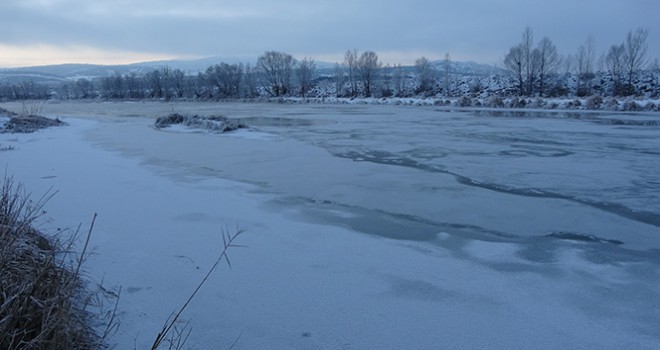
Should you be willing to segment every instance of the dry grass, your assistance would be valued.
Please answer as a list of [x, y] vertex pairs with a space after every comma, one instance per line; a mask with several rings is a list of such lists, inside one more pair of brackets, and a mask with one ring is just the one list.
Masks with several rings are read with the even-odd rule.
[[47, 195], [33, 203], [22, 186], [5, 176], [0, 192], [0, 349], [94, 349], [105, 348], [105, 337], [114, 331], [118, 325], [115, 318], [116, 302], [108, 311], [105, 305], [111, 298], [99, 285], [96, 291], [89, 291], [89, 285], [81, 276], [81, 267], [86, 257], [87, 244], [92, 231], [92, 223], [82, 253], [75, 254], [73, 247], [78, 231], [66, 242], [46, 237], [33, 228], [34, 221], [43, 214], [43, 205], [53, 195]]
[[191, 332], [189, 323], [185, 323], [182, 327], [178, 325], [179, 318], [206, 282], [211, 275], [217, 268], [223, 260], [224, 260], [231, 269], [231, 262], [228, 255], [228, 250], [233, 247], [244, 247], [233, 242], [245, 231], [238, 229], [233, 235], [225, 228], [222, 232], [223, 246], [217, 259], [180, 309], [169, 317], [165, 322], [161, 330], [155, 339], [153, 344], [150, 350], [156, 350], [166, 346], [168, 350], [182, 350]]

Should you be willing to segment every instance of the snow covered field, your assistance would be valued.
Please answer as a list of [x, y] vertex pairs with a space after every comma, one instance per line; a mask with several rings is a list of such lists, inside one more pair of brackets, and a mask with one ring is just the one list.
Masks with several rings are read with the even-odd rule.
[[[221, 268], [214, 274], [183, 316], [193, 328], [188, 345], [194, 348], [229, 348], [237, 338], [237, 349], [657, 349], [660, 340], [660, 114], [595, 114], [494, 111], [450, 111], [434, 107], [354, 105], [304, 105], [217, 103], [47, 103], [40, 114], [62, 119], [70, 125], [30, 134], [0, 134], [0, 146], [15, 148], [0, 152], [0, 164], [37, 197], [51, 188], [60, 192], [46, 205], [47, 213], [39, 228], [48, 233], [89, 222], [96, 211], [99, 215], [91, 242], [96, 251], [87, 264], [88, 275], [108, 287], [122, 286], [119, 332], [112, 339], [117, 349], [148, 348], [168, 315], [182, 304], [217, 257], [222, 244], [221, 231], [247, 230], [237, 241], [249, 248], [229, 250], [234, 269]], [[222, 134], [151, 128], [155, 118], [175, 112], [244, 118], [250, 129]], [[21, 111], [20, 104], [0, 104], [4, 108]]]

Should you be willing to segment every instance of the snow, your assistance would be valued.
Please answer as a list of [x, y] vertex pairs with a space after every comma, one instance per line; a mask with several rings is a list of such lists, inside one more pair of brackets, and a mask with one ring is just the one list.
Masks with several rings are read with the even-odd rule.
[[[42, 113], [62, 118], [69, 126], [16, 135], [0, 134], [0, 144], [16, 149], [0, 152], [0, 163], [37, 197], [51, 189], [58, 191], [38, 228], [50, 234], [62, 228], [88, 225], [94, 212], [99, 213], [92, 239], [94, 252], [87, 264], [87, 275], [110, 288], [122, 287], [119, 331], [111, 340], [119, 348], [148, 348], [168, 315], [180, 306], [216, 259], [221, 245], [221, 231], [246, 230], [237, 243], [249, 246], [230, 250], [233, 269], [218, 269], [182, 316], [193, 327], [189, 345], [194, 348], [229, 348], [238, 337], [237, 349], [430, 349], [434, 348], [581, 349], [655, 349], [660, 342], [660, 284], [660, 231], [653, 215], [646, 223], [632, 214], [659, 212], [657, 145], [660, 128], [651, 126], [619, 127], [592, 120], [537, 115], [533, 118], [509, 118], [481, 113], [439, 111], [432, 107], [210, 103], [176, 104], [178, 110], [243, 118], [262, 118], [259, 126], [224, 134], [198, 133], [151, 129], [155, 117], [168, 114], [173, 106], [159, 103], [61, 103], [44, 105]], [[564, 231], [623, 241], [623, 245], [553, 239], [546, 234]], [[310, 123], [264, 123], [269, 117], [314, 121]], [[535, 189], [528, 194], [515, 194], [519, 189]]]

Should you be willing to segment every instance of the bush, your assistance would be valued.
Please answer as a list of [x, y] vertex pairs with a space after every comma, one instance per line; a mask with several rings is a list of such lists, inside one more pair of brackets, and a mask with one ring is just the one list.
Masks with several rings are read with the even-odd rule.
[[607, 109], [610, 110], [615, 111], [619, 109], [619, 101], [614, 98], [610, 98], [612, 99], [607, 100], [606, 105]]
[[522, 98], [515, 97], [510, 100], [508, 108], [525, 108], [526, 104], [526, 100], [523, 98]]
[[591, 110], [595, 110], [600, 109], [603, 102], [603, 100], [601, 96], [597, 95], [593, 95], [589, 97], [588, 97], [585, 102], [585, 108]]
[[458, 99], [457, 103], [459, 107], [468, 107], [472, 106], [472, 101], [470, 97], [466, 96], [462, 96], [462, 97]]
[[625, 111], [640, 111], [643, 109], [642, 108], [638, 103], [633, 100], [628, 100], [624, 102], [622, 109]]
[[487, 107], [496, 108], [502, 108], [505, 106], [504, 101], [500, 96], [491, 96], [488, 100], [487, 98], [486, 105]]
[[544, 107], [546, 103], [544, 99], [540, 98], [536, 98], [533, 103], [532, 106], [534, 108], [542, 108]]

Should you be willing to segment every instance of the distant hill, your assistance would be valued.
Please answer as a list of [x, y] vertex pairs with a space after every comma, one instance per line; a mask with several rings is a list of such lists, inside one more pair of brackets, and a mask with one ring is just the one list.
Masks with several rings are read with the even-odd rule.
[[[144, 62], [126, 65], [64, 64], [17, 68], [0, 69], [0, 83], [7, 84], [15, 84], [28, 81], [45, 84], [56, 84], [68, 81], [73, 81], [83, 78], [90, 80], [110, 76], [116, 74], [124, 75], [133, 73], [142, 75], [165, 66], [181, 70], [188, 74], [196, 74], [205, 70], [210, 66], [223, 62], [232, 64], [237, 63], [249, 63], [253, 65], [256, 63], [256, 58], [248, 57], [232, 57], [228, 58], [214, 57], [192, 60], [171, 60]], [[451, 61], [451, 71], [452, 75], [471, 76], [485, 76], [502, 74], [505, 70], [489, 65], [479, 64], [472, 62], [459, 62]], [[320, 74], [331, 74], [336, 64], [328, 62], [315, 62]], [[439, 72], [443, 71], [443, 61], [433, 61], [432, 63]], [[406, 71], [412, 73], [415, 67], [406, 67]]]
[[[484, 76], [501, 75], [506, 74], [506, 70], [493, 66], [494, 65], [481, 64], [473, 62], [467, 62], [451, 61], [451, 66], [450, 73], [461, 76]], [[431, 62], [435, 69], [440, 72], [444, 71], [444, 61], [440, 60]]]

